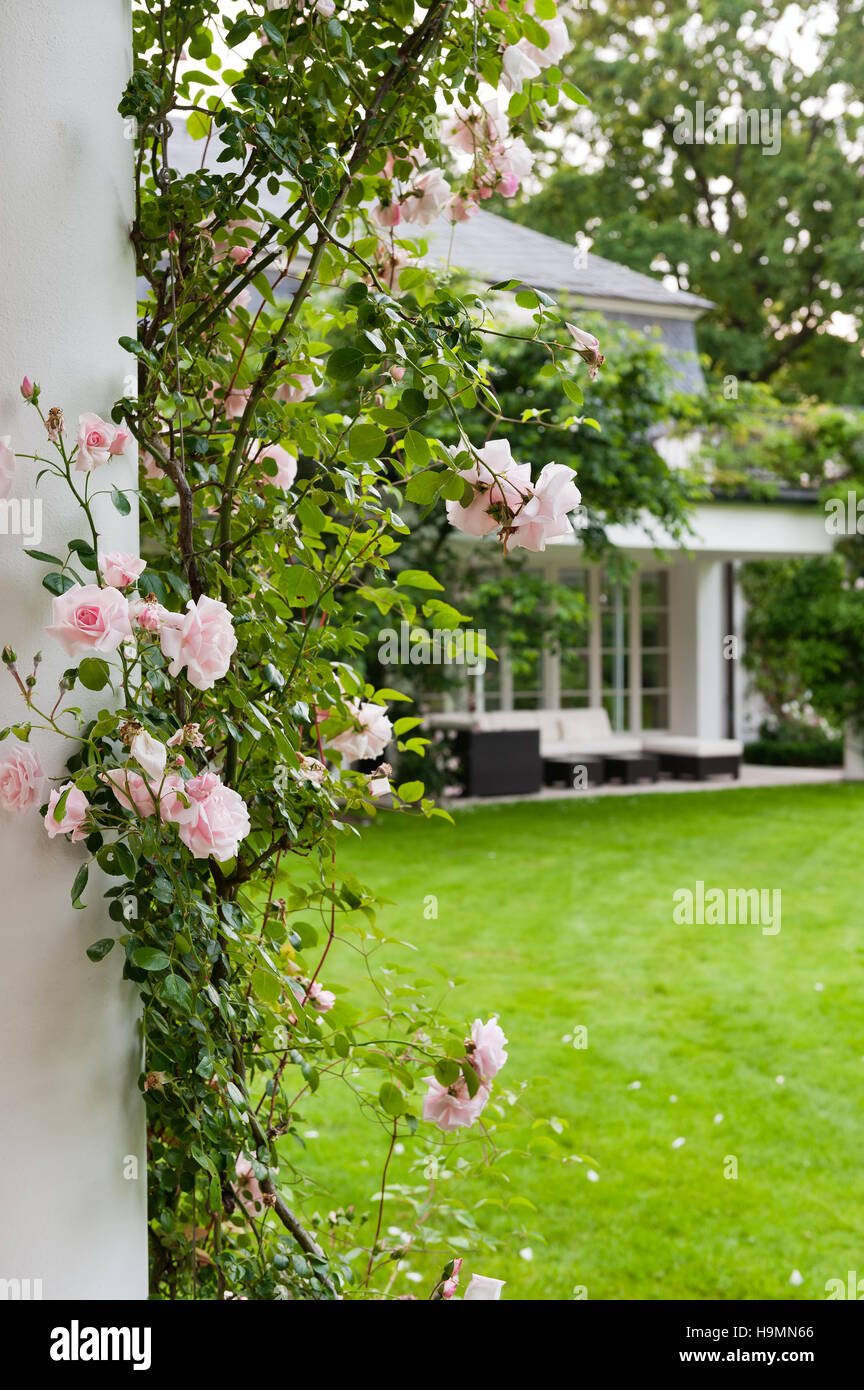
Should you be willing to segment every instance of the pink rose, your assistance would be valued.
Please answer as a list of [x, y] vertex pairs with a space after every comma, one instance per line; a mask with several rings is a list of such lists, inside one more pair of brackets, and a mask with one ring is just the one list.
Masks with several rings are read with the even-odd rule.
[[12, 440], [10, 435], [0, 436], [0, 500], [8, 497], [12, 487], [15, 469], [15, 458], [12, 448]]
[[111, 455], [122, 454], [128, 441], [129, 435], [127, 431], [103, 420], [99, 416], [92, 413], [86, 413], [79, 416], [78, 447], [75, 466], [77, 471], [87, 472], [108, 462]]
[[496, 1019], [490, 1019], [484, 1024], [479, 1018], [475, 1020], [472, 1028], [470, 1058], [472, 1065], [484, 1083], [490, 1083], [507, 1060], [508, 1054], [506, 1050], [507, 1039]]
[[323, 1013], [329, 1011], [334, 1005], [336, 1001], [336, 996], [330, 991], [324, 989], [317, 979], [309, 988], [307, 994], [308, 999], [318, 1011]]
[[234, 387], [224, 396], [223, 407], [225, 416], [229, 419], [239, 418], [244, 413], [250, 394], [250, 388], [241, 389]]
[[393, 201], [388, 204], [377, 203], [373, 206], [371, 215], [374, 221], [380, 226], [389, 228], [397, 226], [402, 221], [402, 210], [398, 202]]
[[260, 465], [266, 459], [272, 459], [278, 470], [274, 476], [264, 471], [264, 481], [285, 491], [289, 490], [295, 481], [298, 464], [297, 457], [284, 448], [278, 445], [265, 445], [260, 451], [257, 461]]
[[235, 1189], [238, 1199], [249, 1214], [253, 1217], [260, 1214], [264, 1206], [263, 1195], [259, 1182], [255, 1177], [252, 1162], [248, 1159], [240, 1155], [235, 1162], [235, 1173], [239, 1181]]
[[128, 587], [138, 579], [146, 567], [146, 560], [137, 558], [124, 552], [115, 551], [98, 556], [99, 571], [106, 585], [121, 589]]
[[138, 463], [143, 470], [145, 478], [156, 480], [164, 478], [165, 474], [151, 453], [147, 451], [143, 451], [139, 453]]
[[452, 1299], [455, 1294], [459, 1284], [459, 1278], [463, 1260], [461, 1257], [454, 1260], [451, 1274], [443, 1283], [441, 1287], [441, 1297], [446, 1300]]
[[[44, 823], [49, 837], [53, 839], [59, 834], [71, 834], [72, 841], [76, 842], [86, 837], [87, 832], [83, 825], [90, 807], [87, 798], [73, 783], [69, 782], [60, 788], [52, 790]], [[63, 811], [59, 821], [55, 815], [55, 809], [64, 793], [68, 793]]]
[[512, 457], [508, 440], [491, 440], [478, 451], [479, 461], [470, 469], [460, 472], [460, 476], [475, 487], [474, 497], [467, 506], [456, 500], [447, 501], [446, 508], [448, 522], [468, 535], [479, 536], [489, 534], [502, 525], [509, 525], [513, 515], [524, 505], [524, 501], [531, 491], [531, 470], [529, 464], [517, 464]]
[[565, 23], [561, 18], [556, 17], [550, 20], [538, 20], [540, 27], [546, 31], [549, 41], [545, 48], [540, 48], [523, 37], [518, 46], [540, 69], [559, 64], [570, 48], [570, 39]]
[[543, 469], [533, 488], [533, 494], [512, 520], [513, 532], [509, 539], [512, 546], [525, 548], [532, 551], [543, 551], [547, 540], [570, 534], [571, 528], [567, 514], [580, 504], [581, 494], [575, 484], [573, 471], [565, 465], [549, 463]]
[[36, 389], [34, 384], [29, 377], [25, 375], [21, 382], [20, 389], [22, 397], [26, 400], [32, 400]]
[[398, 365], [394, 365], [388, 370], [392, 380], [396, 383], [400, 382], [404, 378], [406, 371], [405, 367]]
[[318, 14], [326, 19], [330, 19], [335, 12], [335, 0], [315, 0], [314, 7]]
[[[179, 832], [182, 841], [197, 859], [215, 858], [219, 863], [224, 863], [236, 856], [240, 842], [250, 833], [251, 825], [247, 807], [241, 796], [216, 778], [216, 784], [202, 800], [198, 800], [195, 792], [203, 789], [196, 787], [197, 778], [186, 784], [187, 793], [192, 799], [196, 814], [194, 818], [180, 823]], [[213, 778], [215, 774], [203, 774], [208, 778]]]
[[320, 760], [298, 753], [299, 767], [291, 772], [297, 782], [308, 782], [321, 787], [328, 771]]
[[108, 783], [121, 806], [125, 809], [147, 818], [156, 813], [158, 804], [159, 817], [163, 821], [180, 825], [195, 818], [197, 812], [186, 793], [186, 785], [179, 773], [171, 772], [163, 778], [149, 779], [128, 767], [110, 769], [102, 775], [102, 780]]
[[448, 203], [446, 211], [450, 220], [454, 222], [465, 222], [471, 219], [479, 210], [477, 203], [470, 198], [454, 195]]
[[491, 1277], [473, 1274], [464, 1295], [464, 1301], [495, 1301], [500, 1300], [505, 1281], [499, 1280]]
[[97, 585], [73, 585], [69, 590], [53, 599], [53, 623], [45, 630], [59, 641], [70, 657], [89, 652], [110, 652], [116, 650], [123, 640], [132, 636], [128, 602], [124, 595], [112, 587], [101, 588]]
[[252, 255], [252, 249], [247, 246], [236, 245], [231, 247], [228, 253], [230, 257], [236, 264], [241, 265], [245, 264]]
[[471, 108], [466, 112], [457, 111], [446, 127], [444, 132], [447, 142], [455, 148], [473, 156], [481, 148], [499, 144], [508, 138], [509, 128], [508, 118], [500, 108], [497, 98], [492, 98], [481, 106]]
[[523, 89], [523, 84], [539, 76], [541, 68], [524, 49], [517, 45], [510, 45], [504, 49], [502, 57], [502, 66], [501, 81], [507, 92], [520, 93]]
[[501, 195], [508, 198], [514, 196], [518, 190], [520, 185], [519, 181], [515, 174], [509, 173], [502, 175], [499, 181], [498, 190]]
[[566, 326], [574, 340], [576, 353], [589, 365], [591, 380], [595, 379], [599, 368], [605, 360], [604, 356], [599, 352], [599, 340], [593, 335], [567, 322]]
[[0, 748], [0, 808], [21, 815], [42, 803], [46, 774], [38, 753], [30, 745], [16, 743], [5, 749]]
[[147, 731], [142, 729], [132, 740], [130, 747], [130, 754], [147, 778], [151, 786], [158, 788], [165, 776], [167, 761], [167, 746], [154, 737]]
[[188, 681], [202, 692], [212, 688], [216, 680], [224, 677], [230, 667], [230, 659], [237, 646], [230, 613], [225, 604], [203, 594], [195, 604], [191, 599], [179, 626], [161, 626], [160, 639], [163, 654], [170, 660], [169, 673], [175, 678], [186, 665]]
[[402, 200], [401, 204], [404, 220], [414, 223], [421, 228], [427, 226], [438, 217], [451, 196], [451, 189], [439, 168], [433, 168], [417, 180], [413, 188]]
[[276, 399], [284, 403], [300, 403], [309, 396], [314, 394], [320, 389], [313, 376], [309, 374], [292, 373], [288, 380], [277, 387], [275, 393]]
[[481, 1084], [474, 1097], [470, 1097], [464, 1077], [460, 1075], [457, 1081], [449, 1088], [442, 1085], [433, 1077], [424, 1078], [428, 1083], [429, 1088], [423, 1102], [423, 1120], [435, 1123], [443, 1132], [450, 1132], [461, 1127], [468, 1127], [476, 1121], [489, 1099], [489, 1088]]
[[349, 761], [373, 759], [381, 755], [393, 736], [393, 726], [382, 705], [369, 702], [348, 701], [348, 707], [353, 719], [361, 728], [350, 728], [328, 741], [328, 748], [339, 752]]

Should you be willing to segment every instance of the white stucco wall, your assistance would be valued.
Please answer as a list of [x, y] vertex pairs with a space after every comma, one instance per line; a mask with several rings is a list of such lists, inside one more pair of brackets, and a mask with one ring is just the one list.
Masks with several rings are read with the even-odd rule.
[[[83, 953], [91, 942], [113, 932], [92, 879], [85, 911], [72, 911], [68, 891], [84, 850], [48, 839], [37, 813], [20, 822], [0, 810], [0, 1057], [0, 1167], [4, 1192], [0, 1225], [0, 1279], [40, 1279], [43, 1298], [146, 1298], [146, 1188], [142, 1102], [136, 1084], [141, 1059], [134, 990], [120, 981], [120, 954], [94, 966]], [[132, 61], [129, 0], [25, 0], [0, 6], [0, 129], [0, 265], [0, 434], [11, 434], [19, 452], [46, 451], [45, 435], [37, 415], [17, 394], [24, 373], [41, 382], [43, 406], [61, 406], [74, 439], [79, 412], [91, 409], [105, 416], [122, 391], [130, 360], [117, 345], [118, 335], [135, 332], [135, 285], [128, 233], [132, 204], [132, 147], [116, 109]], [[0, 644], [12, 644], [25, 668], [38, 648], [45, 653], [39, 685], [48, 700], [68, 660], [42, 627], [50, 620], [51, 599], [39, 583], [47, 568], [22, 554], [27, 540], [0, 533]], [[38, 548], [65, 554], [65, 540], [86, 534], [75, 508], [54, 478], [33, 489], [37, 465], [19, 458], [14, 496], [44, 498], [44, 534]], [[100, 521], [106, 549], [137, 547], [136, 518], [122, 519], [106, 498]], [[21, 717], [24, 707], [7, 673], [0, 670], [0, 726]], [[59, 776], [68, 751], [52, 738], [38, 740], [49, 775]], [[126, 488], [135, 484], [135, 461], [131, 456], [111, 465], [111, 480]], [[138, 1179], [125, 1177], [130, 1157], [138, 1161]]]

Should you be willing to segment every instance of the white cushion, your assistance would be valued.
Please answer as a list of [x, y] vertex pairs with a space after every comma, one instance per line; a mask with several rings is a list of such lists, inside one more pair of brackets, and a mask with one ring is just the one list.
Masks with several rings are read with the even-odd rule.
[[584, 755], [614, 756], [621, 753], [637, 753], [642, 751], [641, 739], [635, 735], [613, 733], [602, 739], [591, 741], [584, 739], [570, 739], [553, 743], [541, 743], [541, 752], [544, 758], [566, 760]]
[[695, 757], [724, 757], [741, 756], [743, 752], [743, 745], [739, 740], [720, 738], [705, 738], [667, 733], [646, 732], [642, 737], [643, 747], [648, 751]]
[[590, 708], [560, 710], [558, 714], [560, 737], [563, 742], [574, 742], [579, 746], [586, 746], [590, 743], [613, 736], [608, 714], [604, 707], [588, 707]]

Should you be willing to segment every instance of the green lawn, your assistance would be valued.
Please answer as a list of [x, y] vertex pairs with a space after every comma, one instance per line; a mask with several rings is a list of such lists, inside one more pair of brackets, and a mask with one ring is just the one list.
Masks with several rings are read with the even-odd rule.
[[[842, 785], [492, 805], [455, 812], [456, 827], [384, 815], [339, 860], [398, 904], [384, 913], [385, 927], [417, 944], [423, 957], [465, 977], [448, 1006], [468, 1018], [497, 1010], [511, 1042], [504, 1081], [531, 1080], [531, 1109], [567, 1120], [563, 1151], [590, 1155], [600, 1180], [587, 1180], [588, 1165], [537, 1158], [511, 1162], [512, 1189], [533, 1202], [530, 1263], [511, 1245], [468, 1264], [509, 1281], [505, 1296], [560, 1300], [584, 1284], [590, 1299], [823, 1298], [825, 1281], [864, 1268], [864, 1010], [862, 1006], [862, 788]], [[319, 1131], [309, 1145], [322, 1183], [368, 1207], [379, 1169], [367, 1159], [370, 1129], [356, 1124], [351, 1099], [329, 1094], [307, 1112]], [[672, 920], [672, 892], [700, 879], [708, 886], [782, 889], [782, 931], [770, 937], [753, 926], [676, 926]], [[338, 946], [328, 976], [339, 984], [351, 981], [355, 956]], [[507, 1229], [495, 1208], [479, 1209], [478, 1220], [491, 1231]], [[576, 1024], [588, 1027], [587, 1051], [561, 1040]], [[410, 1142], [392, 1168], [396, 1182], [406, 1180]], [[424, 919], [424, 897], [438, 896], [438, 921]], [[737, 1157], [738, 1180], [724, 1179], [724, 1160]], [[795, 1268], [804, 1276], [799, 1288], [788, 1283]]]

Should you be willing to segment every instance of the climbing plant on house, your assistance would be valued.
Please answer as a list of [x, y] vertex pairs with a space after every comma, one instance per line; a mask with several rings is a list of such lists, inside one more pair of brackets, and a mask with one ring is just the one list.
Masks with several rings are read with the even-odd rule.
[[[532, 165], [523, 137], [558, 95], [561, 27], [551, 0], [484, 7], [470, 0], [336, 5], [141, 1], [134, 9], [135, 66], [118, 110], [136, 137], [134, 247], [143, 295], [137, 333], [123, 340], [138, 381], [119, 402], [96, 402], [73, 423], [50, 400], [50, 383], [21, 382], [40, 442], [21, 446], [76, 496], [82, 525], [63, 556], [31, 552], [54, 607], [44, 640], [61, 643], [70, 661], [58, 691], [43, 689], [37, 653], [3, 652], [22, 699], [21, 721], [3, 732], [0, 800], [7, 810], [42, 813], [46, 832], [81, 847], [73, 903], [105, 892], [114, 932], [89, 947], [98, 969], [121, 969], [141, 993], [146, 1060], [139, 1084], [147, 1102], [153, 1296], [161, 1298], [371, 1298], [407, 1296], [398, 1276], [406, 1257], [435, 1256], [427, 1297], [453, 1297], [462, 1255], [483, 1239], [457, 1181], [517, 1142], [521, 1087], [501, 1081], [507, 1041], [497, 1018], [465, 1020], [446, 1010], [447, 970], [433, 959], [391, 981], [392, 944], [378, 928], [376, 892], [340, 868], [339, 844], [379, 811], [441, 819], [421, 780], [393, 785], [387, 764], [365, 772], [394, 745], [418, 754], [425, 744], [399, 686], [374, 689], [359, 672], [368, 612], [455, 627], [466, 617], [437, 597], [434, 577], [393, 565], [406, 535], [405, 503], [446, 509], [452, 525], [511, 549], [537, 549], [564, 531], [579, 496], [570, 466], [544, 456], [541, 469], [493, 427], [503, 414], [483, 357], [493, 320], [483, 296], [418, 263], [432, 218], [467, 219], [494, 190], [512, 197]], [[380, 1174], [378, 1198], [361, 1212], [318, 1190], [303, 1135], [317, 1102], [336, 1081], [352, 1090]], [[597, 338], [564, 320], [549, 297], [515, 282], [502, 287], [528, 312], [524, 337], [558, 377], [575, 425], [583, 402], [577, 376], [602, 364]], [[119, 512], [141, 507], [142, 558], [102, 549], [93, 499], [108, 490]], [[66, 776], [49, 788], [29, 736], [49, 730], [69, 748]], [[416, 1143], [418, 1182], [391, 1195], [387, 1173], [396, 1146]], [[112, 482], [112, 460], [137, 445], [142, 472], [135, 496]], [[349, 952], [368, 966], [369, 989], [346, 993], [339, 969]], [[178, 129], [192, 137], [198, 157], [190, 173], [174, 155]], [[349, 404], [329, 410], [316, 402], [325, 381], [345, 388]], [[469, 1297], [497, 1298], [501, 1286], [491, 1276], [473, 1280]], [[81, 715], [81, 691], [105, 694], [96, 718]], [[463, 413], [483, 402], [487, 428], [478, 438]], [[16, 467], [11, 440], [3, 441], [0, 477]]]

